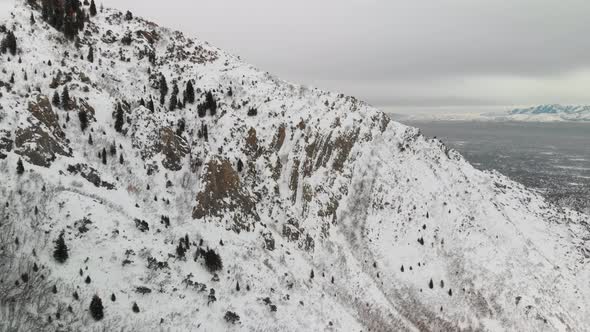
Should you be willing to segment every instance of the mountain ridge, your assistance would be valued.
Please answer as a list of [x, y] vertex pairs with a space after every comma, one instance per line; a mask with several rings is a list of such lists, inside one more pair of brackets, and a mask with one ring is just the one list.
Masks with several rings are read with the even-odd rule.
[[[494, 330], [499, 329], [580, 330], [588, 324], [588, 255], [588, 217], [547, 203], [543, 198], [499, 174], [477, 171], [456, 152], [354, 98], [287, 83], [205, 43], [107, 7], [90, 18], [73, 42], [44, 21], [38, 11], [21, 2], [5, 25], [17, 36], [18, 54], [0, 56], [5, 71], [0, 76], [0, 170], [4, 179], [0, 187], [2, 242], [0, 274], [3, 278], [0, 316], [3, 328], [79, 330], [109, 329], [232, 330], [289, 331], [308, 330]], [[62, 265], [53, 258], [53, 244], [62, 234], [70, 255]], [[94, 294], [103, 300], [104, 318], [96, 322], [88, 312]], [[210, 264], [211, 251], [219, 255], [222, 265]], [[188, 81], [195, 86], [195, 102], [190, 103]], [[56, 92], [62, 104], [50, 102]], [[23, 161], [24, 172], [17, 170], [18, 159]]]

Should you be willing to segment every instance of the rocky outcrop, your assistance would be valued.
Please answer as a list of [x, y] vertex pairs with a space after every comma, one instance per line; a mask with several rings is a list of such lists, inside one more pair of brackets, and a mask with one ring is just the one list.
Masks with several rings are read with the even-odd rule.
[[131, 131], [131, 135], [133, 147], [139, 150], [143, 160], [148, 160], [153, 158], [160, 153], [162, 154], [162, 165], [167, 169], [173, 171], [178, 171], [182, 169], [183, 164], [183, 160], [190, 152], [190, 147], [187, 141], [176, 133], [172, 127], [161, 127], [158, 121], [151, 116], [147, 116], [148, 112], [146, 108], [141, 108], [134, 111], [138, 116], [137, 122], [133, 124]]
[[193, 211], [193, 218], [198, 219], [209, 217], [219, 217], [232, 222], [230, 228], [239, 233], [242, 230], [250, 231], [253, 226], [253, 222], [260, 220], [259, 216], [256, 210], [256, 201], [241, 184], [239, 176], [228, 159], [214, 158], [209, 161], [204, 170], [203, 183], [203, 187], [197, 196], [197, 204]]
[[160, 129], [160, 138], [161, 152], [165, 158], [161, 161], [165, 168], [175, 171], [182, 169], [182, 160], [190, 151], [189, 145], [185, 139], [177, 135], [172, 128], [168, 127]]
[[62, 130], [59, 124], [57, 115], [53, 111], [51, 104], [49, 100], [46, 96], [42, 95], [35, 95], [32, 101], [30, 101], [28, 105], [28, 109], [32, 116], [38, 120], [48, 128], [49, 128], [54, 135], [60, 138], [65, 138], [65, 134]]
[[77, 164], [73, 165], [69, 165], [67, 169], [71, 174], [78, 174], [88, 181], [93, 184], [97, 187], [102, 187], [110, 190], [115, 189], [115, 185], [111, 183], [102, 180], [99, 175], [97, 171], [93, 168], [85, 164]]
[[27, 120], [26, 124], [18, 128], [15, 135], [15, 152], [24, 157], [33, 164], [38, 166], [49, 167], [58, 154], [65, 156], [71, 156], [71, 152], [65, 139], [65, 135], [59, 125], [57, 115], [54, 113], [47, 97], [42, 95], [36, 95], [29, 103], [28, 111], [32, 114]]

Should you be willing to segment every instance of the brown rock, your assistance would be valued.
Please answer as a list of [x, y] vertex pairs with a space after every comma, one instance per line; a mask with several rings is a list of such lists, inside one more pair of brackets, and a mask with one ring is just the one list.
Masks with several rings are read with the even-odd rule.
[[169, 127], [165, 127], [160, 130], [161, 150], [165, 158], [162, 162], [164, 167], [170, 170], [177, 171], [182, 169], [182, 160], [190, 151], [189, 146], [185, 139], [177, 135], [176, 134], [173, 129]]
[[239, 176], [236, 170], [232, 167], [232, 163], [227, 159], [215, 158], [209, 161], [204, 172], [204, 188], [197, 196], [197, 204], [193, 211], [193, 218], [200, 219], [208, 216], [210, 217], [233, 218], [232, 229], [237, 232], [244, 230], [249, 231], [252, 226], [252, 220], [257, 221], [260, 219], [256, 210], [256, 200], [241, 185]]

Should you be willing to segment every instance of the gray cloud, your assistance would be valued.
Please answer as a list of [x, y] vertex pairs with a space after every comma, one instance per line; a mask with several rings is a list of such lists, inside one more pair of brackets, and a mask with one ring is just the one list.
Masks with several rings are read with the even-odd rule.
[[[480, 102], [489, 105], [535, 104], [543, 102], [590, 103], [590, 94], [576, 87], [587, 78], [579, 76], [590, 68], [590, 43], [585, 42], [585, 37], [590, 35], [590, 26], [587, 17], [590, 12], [590, 0], [557, 1], [553, 0], [431, 0], [417, 1], [395, 0], [307, 0], [289, 1], [263, 0], [231, 0], [209, 1], [179, 0], [166, 1], [144, 0], [103, 0], [105, 5], [126, 9], [164, 25], [179, 29], [238, 55], [259, 67], [287, 79], [357, 96], [379, 106], [468, 105]], [[526, 87], [527, 81], [530, 86], [543, 87], [538, 92]], [[569, 87], [577, 93], [569, 93]], [[513, 91], [504, 91], [510, 86]]]

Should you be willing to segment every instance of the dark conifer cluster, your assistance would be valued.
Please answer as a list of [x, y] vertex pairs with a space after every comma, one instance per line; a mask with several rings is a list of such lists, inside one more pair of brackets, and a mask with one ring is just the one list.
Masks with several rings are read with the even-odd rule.
[[15, 36], [13, 32], [9, 30], [8, 29], [5, 36], [0, 43], [0, 53], [5, 54], [8, 52], [12, 55], [16, 55], [17, 49], [17, 41]]
[[[84, 26], [88, 16], [84, 10], [79, 0], [67, 0], [63, 1], [57, 0], [42, 0], [42, 18], [56, 29], [63, 32], [68, 39], [72, 40], [76, 37], [78, 32], [84, 29]], [[90, 8], [91, 14], [93, 13], [92, 9], [93, 1]], [[94, 13], [96, 13], [96, 9], [94, 5]]]

